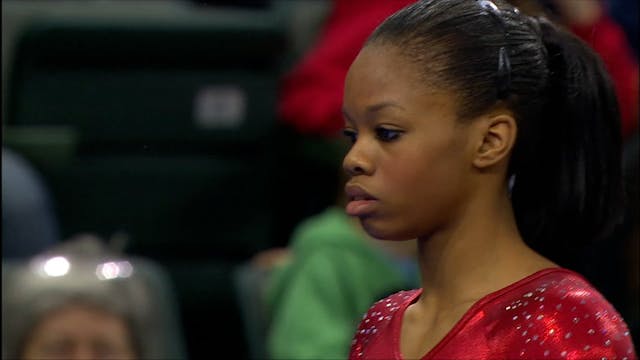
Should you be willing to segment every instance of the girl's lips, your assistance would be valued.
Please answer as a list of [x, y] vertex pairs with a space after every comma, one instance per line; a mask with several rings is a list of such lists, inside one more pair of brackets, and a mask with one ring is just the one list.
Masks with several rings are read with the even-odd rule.
[[378, 201], [376, 200], [351, 200], [346, 206], [346, 211], [348, 215], [352, 216], [356, 216], [360, 217], [372, 214], [375, 210], [375, 207]]
[[365, 190], [360, 186], [356, 184], [347, 184], [345, 187], [345, 191], [349, 199], [346, 209], [347, 214], [351, 216], [364, 216], [369, 215], [373, 212], [378, 201], [375, 197], [372, 196]]

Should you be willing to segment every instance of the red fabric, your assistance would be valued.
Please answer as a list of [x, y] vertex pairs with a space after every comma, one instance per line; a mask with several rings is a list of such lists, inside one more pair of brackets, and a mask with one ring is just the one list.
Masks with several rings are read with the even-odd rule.
[[571, 30], [579, 37], [593, 48], [601, 57], [612, 79], [618, 99], [622, 121], [622, 133], [624, 137], [628, 137], [637, 129], [638, 123], [639, 81], [638, 64], [627, 41], [624, 33], [620, 26], [604, 13], [593, 25], [571, 26]]
[[396, 11], [415, 0], [336, 0], [317, 44], [285, 78], [282, 85], [279, 112], [281, 118], [301, 132], [332, 136], [336, 135], [345, 125], [341, 113], [344, 81], [349, 67], [359, 52], [366, 39], [381, 22]]
[[[613, 307], [580, 275], [565, 269], [555, 268], [540, 271], [483, 298], [474, 304], [446, 336], [421, 359], [605, 359], [637, 359], [626, 324]], [[399, 344], [402, 316], [407, 307], [421, 296], [421, 290], [399, 292], [374, 304], [365, 315], [353, 340], [350, 359], [402, 359]]]

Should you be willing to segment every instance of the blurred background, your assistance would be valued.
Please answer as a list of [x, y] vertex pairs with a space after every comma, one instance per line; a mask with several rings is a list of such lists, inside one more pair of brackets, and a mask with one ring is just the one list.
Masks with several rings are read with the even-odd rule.
[[[334, 140], [312, 134], [301, 136], [276, 118], [279, 78], [310, 45], [331, 4], [323, 1], [194, 1], [166, 0], [120, 1], [100, 0], [42, 1], [2, 0], [3, 253], [3, 257], [34, 255], [51, 243], [63, 241], [78, 233], [94, 233], [124, 253], [147, 257], [165, 268], [175, 290], [189, 358], [246, 358], [248, 353], [233, 277], [233, 269], [263, 249], [285, 245], [295, 224], [333, 202], [338, 185]], [[48, 200], [32, 224], [5, 236], [11, 226], [6, 203], [12, 195], [25, 202], [36, 186]], [[16, 174], [5, 159], [5, 148], [38, 179], [32, 188], [18, 179], [19, 186], [5, 191], [5, 178]], [[22, 213], [13, 217], [28, 222], [24, 208], [35, 204], [20, 204]], [[9, 248], [12, 235], [20, 248]]]
[[[370, 30], [382, 19], [410, 1], [379, 0], [2, 0], [2, 186], [3, 262], [23, 262], [82, 233], [92, 233], [114, 252], [152, 262], [175, 298], [176, 331], [184, 341], [184, 358], [260, 358], [265, 356], [259, 328], [267, 327], [253, 310], [264, 279], [245, 271], [258, 261], [261, 271], [272, 265], [271, 250], [286, 248], [298, 224], [335, 204], [340, 190], [340, 162], [344, 146], [337, 134], [343, 123], [339, 115], [343, 75]], [[620, 53], [609, 36], [594, 44], [619, 73], [613, 75], [623, 108], [625, 141], [630, 172], [637, 180], [637, 1], [565, 0], [574, 4], [564, 9], [563, 0], [513, 1], [534, 11], [551, 11], [579, 31], [597, 35], [603, 14], [615, 24], [616, 38], [624, 42], [625, 54]], [[604, 292], [637, 330], [638, 257], [628, 250], [638, 250], [637, 198], [627, 227], [611, 252], [614, 258], [628, 256], [619, 264], [626, 276]], [[590, 17], [575, 9], [588, 8], [595, 3], [599, 13]]]

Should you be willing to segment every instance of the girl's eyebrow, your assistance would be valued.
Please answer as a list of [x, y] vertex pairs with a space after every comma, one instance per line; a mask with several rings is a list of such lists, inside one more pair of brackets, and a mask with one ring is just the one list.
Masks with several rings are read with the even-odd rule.
[[[369, 114], [375, 113], [385, 108], [392, 107], [398, 108], [399, 109], [404, 110], [406, 109], [395, 102], [391, 101], [385, 101], [379, 103], [373, 104], [366, 107], [365, 111], [368, 115]], [[348, 121], [352, 122], [353, 121], [344, 107], [342, 109], [342, 113]]]
[[366, 107], [366, 112], [369, 113], [374, 113], [388, 107], [395, 107], [404, 110], [406, 109], [395, 102], [391, 101], [385, 101], [379, 103], [370, 105]]

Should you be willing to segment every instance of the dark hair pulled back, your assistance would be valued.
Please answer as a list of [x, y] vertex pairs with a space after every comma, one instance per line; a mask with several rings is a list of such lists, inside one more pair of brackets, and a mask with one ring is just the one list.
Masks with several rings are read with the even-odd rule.
[[[423, 0], [406, 7], [385, 20], [372, 34], [366, 44], [381, 44], [394, 46], [423, 70], [421, 79], [431, 86], [449, 90], [456, 94], [460, 121], [467, 121], [498, 105], [506, 106], [514, 113], [518, 126], [518, 135], [509, 166], [507, 177], [516, 176], [511, 199], [521, 235], [531, 247], [564, 266], [573, 267], [577, 261], [576, 252], [583, 246], [607, 238], [621, 219], [622, 200], [620, 123], [617, 103], [611, 82], [598, 56], [576, 37], [545, 19], [526, 16], [502, 0]], [[505, 76], [505, 64], [501, 52], [506, 53], [508, 72]]]

